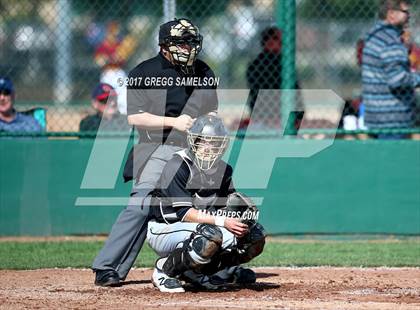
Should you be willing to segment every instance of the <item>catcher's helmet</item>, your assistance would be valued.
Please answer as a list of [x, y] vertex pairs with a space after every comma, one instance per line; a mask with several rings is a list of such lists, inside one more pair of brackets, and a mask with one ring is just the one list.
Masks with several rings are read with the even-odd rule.
[[184, 73], [189, 74], [194, 73], [194, 68], [193, 66], [197, 56], [201, 50], [202, 44], [202, 37], [199, 32], [199, 29], [192, 22], [184, 18], [179, 19], [175, 19], [160, 26], [159, 35], [159, 45], [169, 51], [172, 55], [174, 64], [179, 65]]
[[201, 170], [210, 170], [214, 165], [223, 155], [228, 145], [229, 139], [227, 135], [227, 131], [221, 119], [215, 116], [206, 115], [197, 118], [193, 125], [188, 132], [188, 144], [195, 163]]

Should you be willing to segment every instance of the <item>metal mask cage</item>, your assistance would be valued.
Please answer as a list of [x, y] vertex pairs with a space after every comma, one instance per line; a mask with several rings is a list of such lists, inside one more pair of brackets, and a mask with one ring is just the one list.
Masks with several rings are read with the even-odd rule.
[[[173, 58], [174, 63], [180, 66], [182, 70], [186, 73], [193, 73], [193, 65], [202, 47], [202, 36], [199, 34], [185, 37], [170, 37], [165, 40], [165, 44], [168, 50], [171, 54]], [[181, 45], [188, 45], [191, 49], [186, 53], [185, 50], [181, 50]]]
[[227, 148], [230, 139], [226, 136], [209, 136], [198, 134], [188, 133], [188, 143], [190, 148], [194, 155], [194, 161], [197, 166], [202, 170], [207, 170], [211, 169], [214, 165], [223, 155]]
[[169, 37], [167, 40], [167, 44], [172, 44], [177, 45], [186, 44], [192, 46], [197, 47], [201, 49], [202, 40], [203, 40], [202, 36], [200, 34], [196, 35], [188, 35], [181, 37]]

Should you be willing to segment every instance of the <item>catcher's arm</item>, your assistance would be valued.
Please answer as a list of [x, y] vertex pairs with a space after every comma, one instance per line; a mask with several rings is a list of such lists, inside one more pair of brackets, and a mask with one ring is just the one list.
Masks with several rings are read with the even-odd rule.
[[246, 224], [242, 223], [237, 219], [228, 217], [215, 216], [202, 212], [201, 212], [196, 209], [192, 208], [188, 210], [182, 221], [186, 222], [203, 223], [221, 226], [224, 227], [235, 235], [235, 236], [240, 237], [244, 236], [248, 231], [248, 227]]

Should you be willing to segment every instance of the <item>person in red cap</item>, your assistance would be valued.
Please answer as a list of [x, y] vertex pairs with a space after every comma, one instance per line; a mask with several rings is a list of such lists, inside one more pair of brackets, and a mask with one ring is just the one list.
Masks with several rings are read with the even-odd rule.
[[129, 129], [126, 118], [119, 113], [117, 105], [117, 94], [115, 90], [111, 85], [104, 83], [99, 83], [95, 88], [92, 94], [92, 106], [97, 112], [96, 114], [87, 116], [81, 120], [79, 127], [80, 131], [84, 132], [88, 131], [95, 132], [100, 128], [100, 130], [109, 131], [119, 131]]

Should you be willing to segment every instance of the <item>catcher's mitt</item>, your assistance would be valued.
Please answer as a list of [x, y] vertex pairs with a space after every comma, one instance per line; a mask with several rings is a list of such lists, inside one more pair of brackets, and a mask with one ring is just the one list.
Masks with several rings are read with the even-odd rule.
[[226, 208], [225, 209], [227, 214], [235, 214], [237, 218], [241, 219], [241, 222], [247, 224], [249, 227], [254, 226], [258, 218], [258, 212], [259, 212], [257, 208], [251, 199], [244, 194], [239, 192], [235, 192], [227, 196]]

